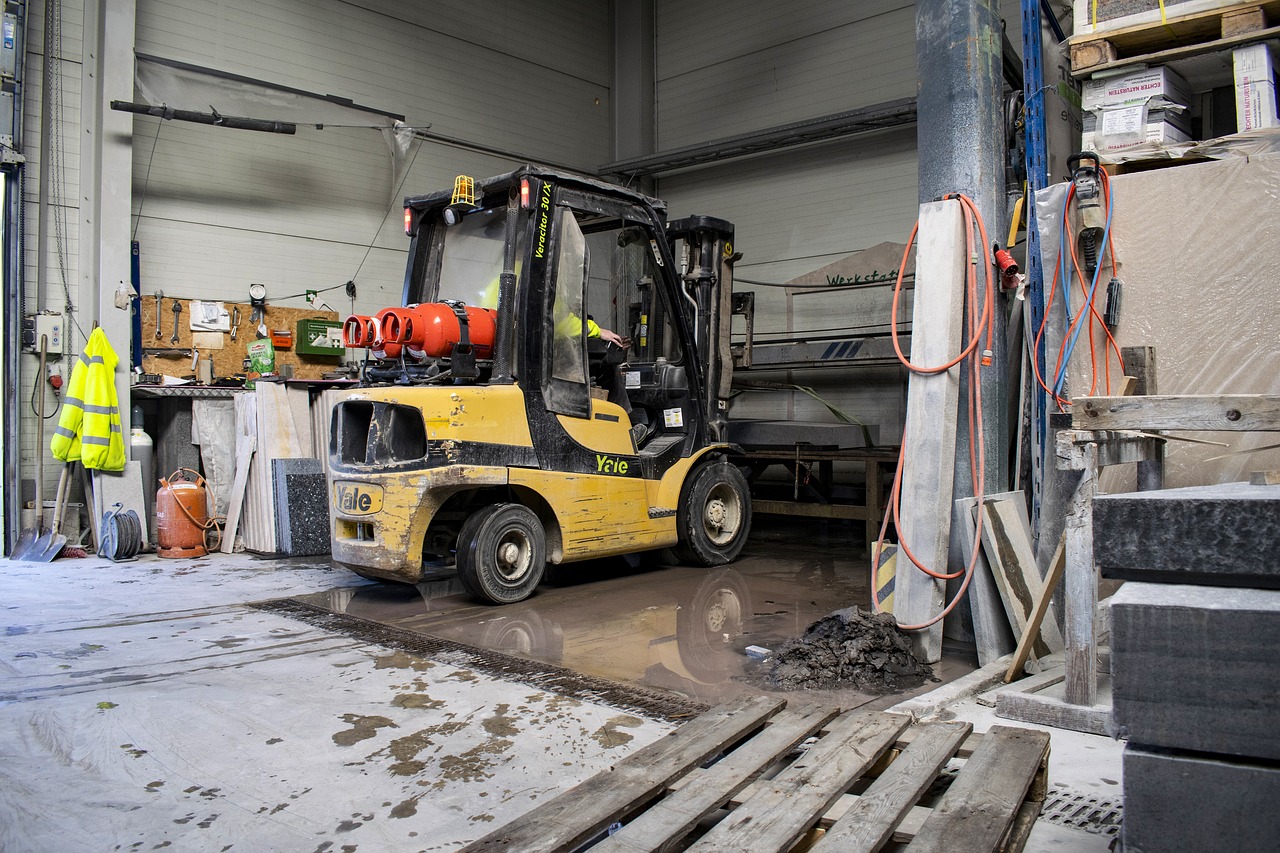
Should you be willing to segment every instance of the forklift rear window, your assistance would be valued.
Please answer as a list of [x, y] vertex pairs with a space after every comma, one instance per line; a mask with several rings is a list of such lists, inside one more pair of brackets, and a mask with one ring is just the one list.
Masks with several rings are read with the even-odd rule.
[[441, 255], [439, 287], [435, 300], [457, 300], [476, 307], [496, 308], [498, 304], [498, 284], [502, 266], [505, 237], [506, 207], [471, 212], [457, 225], [445, 228]]

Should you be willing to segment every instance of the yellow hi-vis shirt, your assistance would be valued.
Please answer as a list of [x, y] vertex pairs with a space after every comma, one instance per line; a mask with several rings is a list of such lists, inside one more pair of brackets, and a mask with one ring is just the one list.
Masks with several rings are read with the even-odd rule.
[[58, 425], [51, 440], [51, 451], [57, 459], [68, 462], [79, 461], [87, 468], [114, 471], [124, 470], [125, 454], [114, 375], [118, 359], [101, 328], [94, 330], [77, 360], [67, 391]]

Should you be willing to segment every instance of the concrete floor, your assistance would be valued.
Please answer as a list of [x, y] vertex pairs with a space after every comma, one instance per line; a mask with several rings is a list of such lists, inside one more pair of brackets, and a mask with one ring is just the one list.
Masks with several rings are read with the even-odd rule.
[[[671, 730], [674, 720], [755, 685], [745, 645], [773, 645], [838, 606], [866, 600], [865, 562], [841, 525], [761, 524], [739, 563], [717, 571], [608, 562], [557, 573], [532, 600], [494, 609], [473, 604], [446, 578], [404, 588], [366, 582], [321, 560], [264, 560], [242, 555], [191, 560], [142, 559], [121, 565], [94, 558], [35, 564], [0, 561], [0, 583], [6, 592], [0, 640], [0, 851], [199, 850], [402, 851], [455, 849]], [[1111, 791], [1117, 799], [1119, 744], [1054, 730], [1051, 781], [1067, 792]], [[1108, 838], [1040, 820], [1031, 849], [1105, 850]], [[903, 698], [841, 693], [818, 698], [885, 707]], [[316, 619], [248, 605], [291, 598]], [[943, 713], [973, 716], [979, 731], [997, 721], [960, 701]], [[973, 667], [951, 661], [938, 670], [949, 679]]]

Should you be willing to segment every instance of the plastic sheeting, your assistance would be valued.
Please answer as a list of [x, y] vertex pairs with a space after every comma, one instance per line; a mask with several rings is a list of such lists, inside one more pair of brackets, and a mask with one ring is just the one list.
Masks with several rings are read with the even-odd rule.
[[[1114, 201], [1112, 237], [1124, 290], [1116, 340], [1120, 346], [1153, 346], [1156, 352], [1157, 389], [1160, 394], [1280, 394], [1280, 154], [1270, 153], [1119, 176], [1111, 179]], [[1280, 469], [1280, 449], [1243, 454], [1233, 452], [1280, 442], [1278, 433], [1189, 432], [1176, 434], [1222, 442], [1228, 447], [1169, 441], [1166, 454], [1166, 488], [1247, 480], [1251, 471]], [[1036, 207], [1048, 290], [1056, 263], [1060, 217], [1068, 186], [1061, 183], [1036, 194]], [[1087, 334], [1082, 334], [1069, 368], [1068, 396], [1086, 395], [1091, 380]], [[1051, 373], [1062, 340], [1063, 326], [1060, 291], [1046, 333], [1046, 359]], [[1082, 297], [1077, 283], [1073, 292], [1072, 310], [1078, 309]], [[1128, 484], [1106, 483], [1107, 491], [1132, 487], [1131, 477]], [[1104, 340], [1100, 324], [1094, 322], [1095, 341]], [[1096, 394], [1105, 393], [1100, 378]]]
[[378, 131], [387, 147], [392, 164], [389, 190], [393, 195], [408, 166], [407, 156], [415, 129], [387, 114], [323, 96], [275, 86], [192, 66], [170, 63], [139, 56], [136, 61], [135, 84], [138, 93], [148, 104], [199, 111], [215, 110], [221, 114], [320, 126], [360, 127]]

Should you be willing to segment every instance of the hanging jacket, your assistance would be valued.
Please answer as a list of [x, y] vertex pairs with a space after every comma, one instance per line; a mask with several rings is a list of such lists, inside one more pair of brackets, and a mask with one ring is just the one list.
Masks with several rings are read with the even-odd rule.
[[124, 470], [125, 454], [114, 374], [118, 358], [100, 327], [92, 333], [77, 361], [63, 403], [63, 410], [51, 441], [51, 452], [61, 461], [80, 461], [86, 468], [113, 471]]

